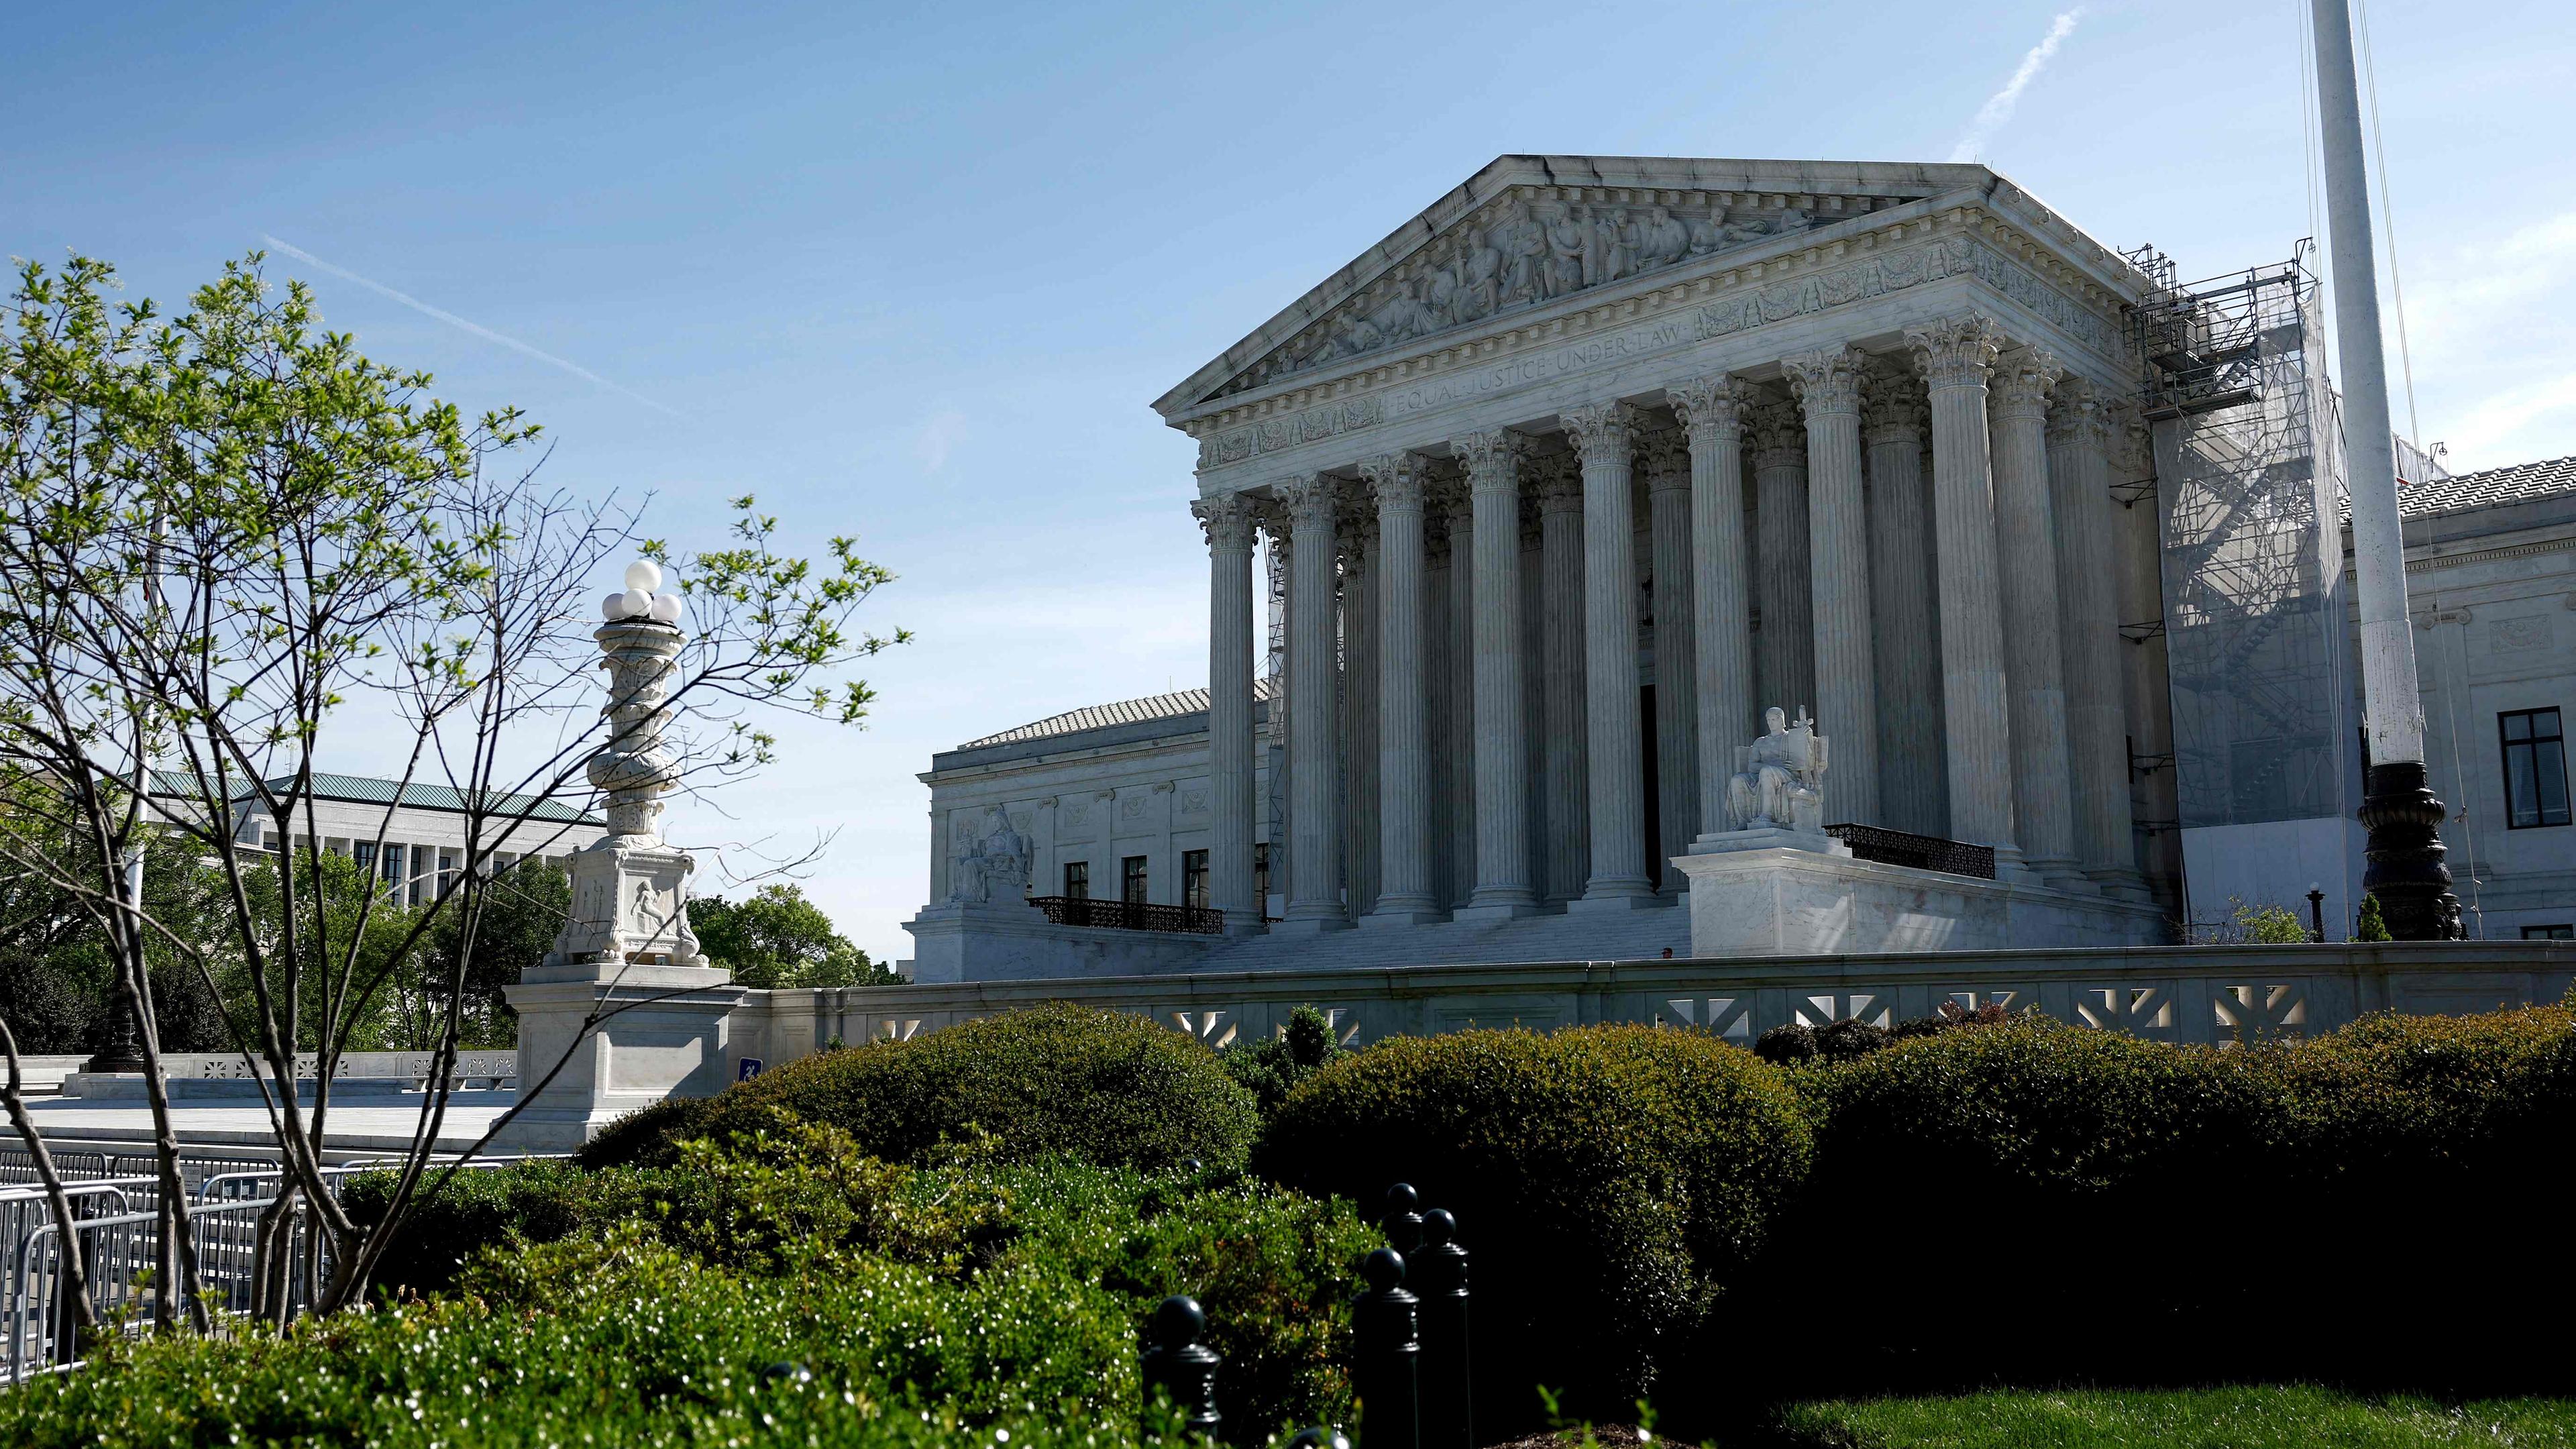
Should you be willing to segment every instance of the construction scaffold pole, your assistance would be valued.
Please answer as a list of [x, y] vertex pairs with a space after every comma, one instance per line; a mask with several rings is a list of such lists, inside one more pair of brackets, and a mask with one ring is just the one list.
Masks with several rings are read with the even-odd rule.
[[2378, 898], [2388, 930], [2401, 941], [2460, 937], [2460, 914], [2438, 829], [2446, 811], [2429, 787], [2405, 573], [2349, 0], [2311, 0], [2338, 350], [2344, 391], [2347, 461], [2358, 595], [2366, 731], [2371, 759], [2360, 817], [2369, 832], [2364, 889]]

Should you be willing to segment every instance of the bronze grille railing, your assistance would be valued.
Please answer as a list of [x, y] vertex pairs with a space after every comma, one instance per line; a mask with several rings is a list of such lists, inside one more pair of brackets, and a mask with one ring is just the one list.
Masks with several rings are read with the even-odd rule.
[[1030, 904], [1041, 910], [1052, 924], [1171, 933], [1222, 934], [1223, 911], [1213, 908], [1134, 903], [1113, 899], [1051, 896], [1030, 898]]
[[1991, 880], [1996, 878], [1995, 855], [1991, 847], [1851, 823], [1826, 826], [1826, 833], [1848, 845], [1856, 859]]

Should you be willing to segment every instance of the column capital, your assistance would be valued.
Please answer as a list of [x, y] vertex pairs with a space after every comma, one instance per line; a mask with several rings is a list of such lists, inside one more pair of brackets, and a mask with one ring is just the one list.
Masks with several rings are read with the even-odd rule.
[[1993, 415], [2000, 419], [2043, 420], [2050, 392], [2065, 372], [2063, 364], [2052, 354], [2038, 347], [2021, 347], [2002, 354], [1994, 367], [1991, 383]]
[[1793, 397], [1802, 404], [1806, 417], [1813, 418], [1829, 415], [1856, 415], [1859, 409], [1860, 384], [1867, 357], [1856, 349], [1846, 346], [1789, 355], [1780, 363]]
[[1732, 375], [1723, 374], [1670, 386], [1666, 389], [1668, 402], [1695, 442], [1712, 442], [1723, 438], [1740, 437], [1744, 412], [1759, 400], [1760, 392], [1753, 384]]
[[1582, 486], [1576, 454], [1569, 452], [1539, 457], [1533, 464], [1532, 494], [1536, 497], [1540, 514], [1578, 512], [1582, 504]]
[[2126, 396], [2103, 400], [2098, 413], [2099, 422], [2105, 434], [2106, 454], [2120, 484], [2146, 480], [2156, 473], [2151, 434], [2136, 402]]
[[1252, 522], [1259, 532], [1268, 538], [1274, 546], [1284, 548], [1289, 542], [1290, 531], [1287, 508], [1282, 500], [1274, 497], [1252, 499]]
[[1686, 437], [1682, 429], [1675, 427], [1641, 431], [1636, 435], [1637, 455], [1649, 493], [1680, 490], [1685, 491], [1690, 487], [1690, 455]]
[[1423, 472], [1417, 455], [1407, 452], [1383, 454], [1364, 460], [1358, 465], [1365, 486], [1374, 496], [1380, 510], [1419, 512], [1423, 509]]
[[1628, 404], [1616, 401], [1568, 408], [1561, 411], [1560, 420], [1574, 448], [1587, 464], [1627, 463], [1632, 447], [1632, 437], [1637, 425], [1636, 410]]
[[2053, 390], [2047, 421], [2048, 439], [2053, 443], [2099, 440], [2107, 434], [2096, 389], [2089, 380], [2071, 373], [2061, 378]]
[[1991, 318], [1972, 314], [1943, 319], [1920, 327], [1906, 329], [1905, 345], [1916, 354], [1916, 363], [1929, 387], [1936, 389], [1983, 386], [2005, 340], [2000, 328]]
[[1805, 422], [1800, 407], [1794, 402], [1773, 399], [1764, 401], [1752, 409], [1747, 417], [1747, 430], [1756, 468], [1796, 465], [1804, 462], [1806, 446]]
[[1895, 367], [1880, 367], [1867, 370], [1861, 377], [1861, 408], [1865, 439], [1873, 445], [1913, 441], [1919, 445], [1926, 426], [1926, 395], [1921, 379]]
[[1253, 500], [1241, 493], [1229, 493], [1194, 500], [1189, 507], [1199, 522], [1211, 549], [1248, 551], [1251, 546], [1256, 510]]
[[1452, 451], [1465, 468], [1470, 491], [1480, 497], [1490, 493], [1508, 497], [1517, 489], [1520, 460], [1527, 454], [1529, 441], [1525, 435], [1509, 429], [1494, 430], [1467, 434], [1451, 440]]
[[1338, 481], [1325, 474], [1307, 474], [1273, 483], [1273, 492], [1285, 509], [1292, 532], [1315, 531], [1330, 532], [1338, 509]]

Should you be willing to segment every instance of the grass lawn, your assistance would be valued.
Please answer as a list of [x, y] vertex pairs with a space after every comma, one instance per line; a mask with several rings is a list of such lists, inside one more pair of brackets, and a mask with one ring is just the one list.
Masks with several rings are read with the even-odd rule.
[[2486, 1400], [2452, 1404], [2417, 1398], [2373, 1398], [2302, 1386], [2253, 1386], [2180, 1391], [2011, 1391], [1966, 1396], [1804, 1403], [1782, 1412], [1786, 1443], [1836, 1449], [2109, 1449], [2113, 1446], [2174, 1446], [2179, 1449], [2307, 1449], [2313, 1446], [2385, 1449], [2459, 1445], [2576, 1446], [2576, 1398]]

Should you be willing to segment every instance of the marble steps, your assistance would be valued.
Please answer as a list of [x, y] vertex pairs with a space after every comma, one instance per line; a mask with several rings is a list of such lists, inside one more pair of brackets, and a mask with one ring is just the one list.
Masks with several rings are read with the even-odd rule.
[[1669, 903], [1628, 911], [1587, 914], [1546, 914], [1502, 922], [1444, 922], [1394, 929], [1348, 929], [1309, 935], [1268, 934], [1234, 939], [1215, 947], [1187, 969], [1197, 973], [1281, 969], [1387, 968], [1407, 966], [1658, 959], [1668, 947], [1678, 956], [1687, 956], [1690, 936], [1689, 912], [1682, 905]]

